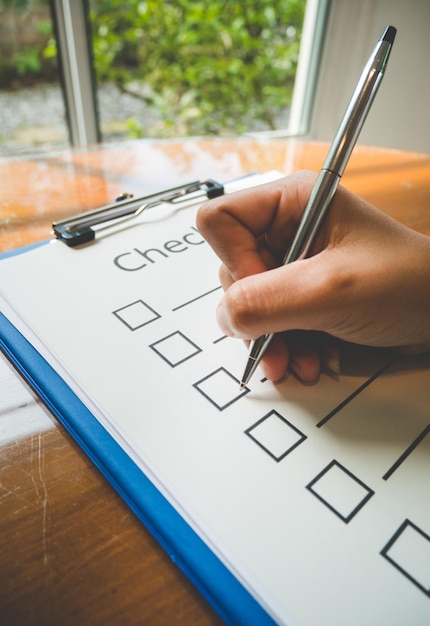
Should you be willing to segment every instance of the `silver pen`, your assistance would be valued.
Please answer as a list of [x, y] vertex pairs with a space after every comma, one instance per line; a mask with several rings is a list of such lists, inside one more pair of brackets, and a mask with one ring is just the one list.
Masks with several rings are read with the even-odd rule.
[[[323, 165], [309, 199], [296, 234], [291, 246], [283, 260], [283, 265], [288, 264], [307, 256], [320, 224], [331, 202], [372, 103], [382, 80], [397, 30], [392, 26], [388, 26], [377, 43], [369, 59], [364, 68], [346, 111]], [[241, 388], [245, 387], [254, 373], [274, 335], [268, 334], [260, 337], [251, 343], [248, 359], [241, 383]]]

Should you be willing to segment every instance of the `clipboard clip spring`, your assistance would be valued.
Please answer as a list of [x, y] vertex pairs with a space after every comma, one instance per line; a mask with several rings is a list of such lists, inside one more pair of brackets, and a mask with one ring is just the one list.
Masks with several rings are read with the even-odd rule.
[[206, 198], [211, 199], [224, 194], [224, 186], [212, 179], [202, 181], [195, 181], [159, 192], [136, 198], [132, 195], [124, 193], [111, 204], [54, 222], [52, 228], [56, 237], [70, 247], [75, 247], [93, 241], [98, 233], [105, 228], [110, 228], [126, 221], [134, 219], [145, 211], [166, 203], [179, 206], [182, 204], [189, 205], [199, 202]]

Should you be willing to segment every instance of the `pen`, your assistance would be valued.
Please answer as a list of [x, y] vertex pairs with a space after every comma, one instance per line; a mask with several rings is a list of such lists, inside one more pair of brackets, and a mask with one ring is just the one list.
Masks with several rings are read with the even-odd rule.
[[[397, 30], [392, 26], [388, 26], [377, 43], [364, 68], [346, 111], [325, 160], [309, 199], [296, 234], [291, 246], [284, 258], [283, 265], [288, 264], [307, 256], [319, 226], [331, 202], [372, 103], [382, 80]], [[251, 342], [247, 363], [240, 386], [245, 387], [253, 375], [273, 337], [273, 333], [262, 336]]]

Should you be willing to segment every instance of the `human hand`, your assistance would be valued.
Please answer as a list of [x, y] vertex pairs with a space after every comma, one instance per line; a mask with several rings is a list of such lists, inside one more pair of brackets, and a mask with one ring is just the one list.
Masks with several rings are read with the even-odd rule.
[[224, 334], [248, 340], [270, 333], [277, 333], [266, 352], [261, 364], [267, 378], [277, 380], [283, 377], [289, 367], [305, 382], [318, 378], [321, 363], [318, 348], [313, 342], [314, 333], [300, 333], [298, 342], [296, 331], [319, 331], [340, 339], [364, 345], [420, 351], [430, 348], [430, 238], [405, 227], [340, 185], [337, 191], [308, 258], [286, 265], [280, 265], [297, 229], [308, 198], [316, 180], [316, 173], [301, 172], [271, 183], [218, 198], [205, 203], [198, 212], [197, 227], [221, 259], [220, 277], [225, 293], [217, 309], [218, 322]]

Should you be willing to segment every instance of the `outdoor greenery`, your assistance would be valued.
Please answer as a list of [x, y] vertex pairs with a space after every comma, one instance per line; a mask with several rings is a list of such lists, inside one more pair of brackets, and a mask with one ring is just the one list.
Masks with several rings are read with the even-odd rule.
[[49, 0], [0, 0], [0, 88], [8, 89], [31, 85], [58, 80], [55, 57], [45, 56], [45, 47], [52, 38], [52, 24], [49, 11]]
[[99, 81], [113, 82], [120, 88], [141, 98], [161, 112], [166, 133], [181, 130], [186, 134], [218, 133], [223, 130], [243, 131], [250, 126], [250, 121], [261, 120], [266, 128], [275, 129], [277, 115], [289, 105], [292, 95], [304, 10], [305, 0], [256, 0], [252, 1], [206, 0], [149, 0], [145, 1], [95, 0], [90, 2], [95, 65]]
[[[250, 128], [275, 129], [279, 118], [286, 125], [285, 113], [291, 101], [306, 0], [128, 0], [89, 0], [94, 62], [98, 82], [114, 84], [122, 91], [142, 100], [145, 107], [155, 110], [162, 124], [157, 126], [157, 135], [238, 133]], [[17, 76], [45, 79], [56, 56], [55, 38], [45, 20], [41, 20], [38, 25], [44, 45], [24, 49], [12, 59]], [[0, 14], [6, 8], [14, 7], [16, 11], [27, 11], [31, 5], [48, 5], [48, 0], [0, 0]], [[151, 134], [141, 121], [130, 118], [127, 122], [130, 135], [138, 136]], [[5, 62], [0, 58], [0, 70]]]

